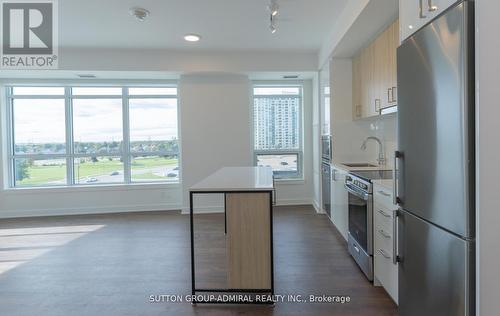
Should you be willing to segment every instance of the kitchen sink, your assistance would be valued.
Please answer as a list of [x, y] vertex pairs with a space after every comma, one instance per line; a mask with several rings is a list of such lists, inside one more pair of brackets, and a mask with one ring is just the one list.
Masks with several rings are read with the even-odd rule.
[[378, 166], [373, 164], [367, 163], [341, 163], [344, 165], [348, 167], [378, 167]]

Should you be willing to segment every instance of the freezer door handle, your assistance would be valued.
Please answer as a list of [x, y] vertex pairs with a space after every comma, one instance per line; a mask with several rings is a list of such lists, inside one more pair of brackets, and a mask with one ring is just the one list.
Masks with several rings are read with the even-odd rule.
[[393, 257], [392, 255], [393, 260], [393, 264], [397, 264], [399, 262], [398, 249], [398, 239], [399, 235], [398, 230], [398, 216], [399, 212], [397, 209], [392, 212], [394, 212], [393, 221]]
[[394, 156], [393, 176], [393, 204], [397, 205], [401, 203], [401, 201], [398, 196], [398, 186], [397, 188], [398, 182], [397, 178], [398, 174], [398, 159], [402, 159], [403, 157], [403, 153], [399, 151], [395, 151]]

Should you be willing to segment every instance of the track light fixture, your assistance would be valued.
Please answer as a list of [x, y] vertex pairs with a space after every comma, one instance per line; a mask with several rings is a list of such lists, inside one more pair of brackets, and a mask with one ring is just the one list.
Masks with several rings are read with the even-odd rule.
[[276, 33], [277, 29], [276, 23], [276, 19], [278, 14], [279, 4], [278, 6], [277, 0], [270, 0], [270, 3], [268, 7], [270, 14], [270, 25], [269, 27], [272, 34]]
[[272, 34], [276, 33], [277, 29], [276, 24], [275, 16], [271, 15], [270, 18], [270, 24], [269, 28], [270, 28]]
[[277, 0], [271, 0], [270, 3], [269, 7], [268, 7], [270, 12], [272, 16], [274, 16], [278, 15], [279, 6], [277, 2]]

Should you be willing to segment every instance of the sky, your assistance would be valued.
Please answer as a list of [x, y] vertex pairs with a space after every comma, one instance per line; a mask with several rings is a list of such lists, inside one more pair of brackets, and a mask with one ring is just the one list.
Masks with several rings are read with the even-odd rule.
[[[63, 99], [14, 99], [14, 126], [16, 143], [65, 143], [65, 108]], [[122, 133], [122, 99], [73, 99], [74, 141], [88, 142], [121, 141], [123, 137]], [[177, 129], [177, 99], [130, 99], [129, 105], [130, 119], [130, 135], [132, 141], [143, 140], [169, 140], [178, 136]]]

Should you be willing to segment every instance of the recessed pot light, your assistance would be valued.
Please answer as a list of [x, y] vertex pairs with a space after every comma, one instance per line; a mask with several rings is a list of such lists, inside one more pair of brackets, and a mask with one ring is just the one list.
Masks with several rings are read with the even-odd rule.
[[185, 40], [189, 42], [198, 42], [201, 38], [202, 37], [196, 34], [186, 34], [184, 37]]

